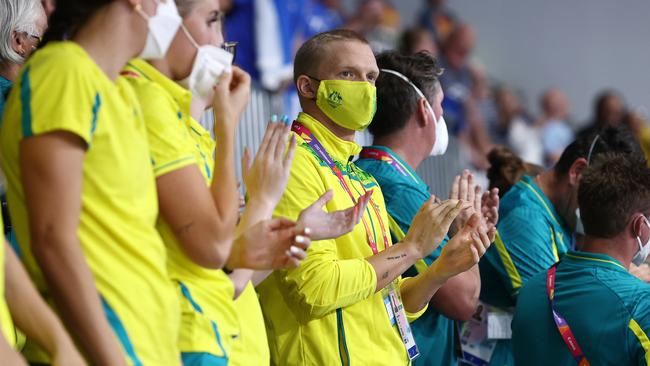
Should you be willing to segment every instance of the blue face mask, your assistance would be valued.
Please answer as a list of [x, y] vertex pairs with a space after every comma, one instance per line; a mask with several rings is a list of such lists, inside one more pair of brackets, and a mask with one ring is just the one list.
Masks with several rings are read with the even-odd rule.
[[[641, 265], [646, 259], [650, 253], [650, 236], [645, 245], [643, 245], [639, 236], [637, 236], [636, 239], [639, 246], [639, 250], [632, 259], [632, 263], [637, 266]], [[644, 215], [643, 217], [644, 221], [650, 230], [650, 223]]]

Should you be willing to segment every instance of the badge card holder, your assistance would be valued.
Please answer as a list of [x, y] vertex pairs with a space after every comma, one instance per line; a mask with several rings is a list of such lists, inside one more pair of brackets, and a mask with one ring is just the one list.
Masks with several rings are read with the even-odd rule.
[[395, 281], [382, 290], [382, 297], [391, 325], [397, 325], [397, 327], [409, 358], [411, 361], [417, 358], [420, 354], [417, 346], [410, 326], [403, 305], [396, 281]]

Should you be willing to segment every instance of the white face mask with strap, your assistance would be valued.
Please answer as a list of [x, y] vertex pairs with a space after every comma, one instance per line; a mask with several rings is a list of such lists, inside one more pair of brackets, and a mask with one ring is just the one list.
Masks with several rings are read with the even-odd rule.
[[388, 69], [382, 69], [379, 71], [391, 74], [398, 77], [406, 82], [414, 89], [418, 96], [426, 101], [427, 108], [431, 114], [433, 121], [434, 119], [435, 125], [436, 139], [429, 155], [432, 156], [436, 156], [443, 155], [447, 150], [449, 139], [447, 127], [446, 123], [442, 114], [438, 120], [429, 102], [420, 89], [414, 84], [404, 75], [394, 70]]
[[213, 89], [222, 73], [227, 72], [231, 72], [233, 58], [232, 54], [221, 48], [210, 44], [200, 45], [197, 43], [184, 25], [181, 28], [190, 41], [197, 50], [197, 52], [190, 75], [186, 78], [180, 81], [179, 84], [191, 91], [192, 95], [208, 101], [213, 93]]
[[147, 15], [138, 4], [135, 9], [138, 14], [144, 18], [147, 23], [148, 31], [145, 47], [138, 57], [149, 60], [154, 59], [159, 59], [164, 58], [182, 22], [181, 18], [176, 7], [174, 0], [156, 0], [157, 5], [156, 14], [152, 16]]

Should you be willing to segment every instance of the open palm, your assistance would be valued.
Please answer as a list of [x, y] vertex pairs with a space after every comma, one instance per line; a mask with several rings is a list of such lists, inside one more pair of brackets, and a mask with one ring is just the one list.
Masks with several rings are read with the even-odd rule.
[[310, 228], [310, 236], [312, 240], [320, 240], [337, 238], [350, 232], [359, 222], [364, 213], [373, 191], [366, 193], [358, 199], [355, 205], [346, 209], [333, 212], [326, 212], [323, 208], [333, 197], [333, 190], [329, 190], [312, 204], [301, 212], [298, 221], [306, 227]]

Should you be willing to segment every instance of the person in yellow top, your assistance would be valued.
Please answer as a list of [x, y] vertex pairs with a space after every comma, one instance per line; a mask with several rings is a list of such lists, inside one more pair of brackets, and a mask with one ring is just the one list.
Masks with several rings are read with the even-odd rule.
[[277, 271], [258, 286], [270, 344], [272, 365], [331, 365], [336, 364], [405, 365], [418, 354], [408, 323], [424, 311], [432, 296], [447, 279], [474, 266], [489, 245], [493, 231], [486, 233], [478, 215], [473, 215], [468, 222], [449, 242], [436, 262], [416, 277], [403, 280], [399, 276], [418, 260], [431, 253], [441, 243], [452, 221], [463, 208], [464, 202], [451, 200], [436, 204], [433, 197], [421, 207], [403, 241], [395, 246], [391, 242], [386, 209], [380, 187], [372, 177], [350, 162], [361, 149], [354, 141], [355, 132], [366, 128], [374, 115], [376, 98], [374, 83], [379, 73], [374, 56], [366, 40], [353, 31], [335, 30], [314, 36], [299, 48], [294, 64], [294, 78], [303, 110], [294, 123], [293, 128], [298, 144], [287, 189], [276, 210], [276, 215], [296, 219], [304, 206], [331, 188], [335, 197], [325, 205], [328, 212], [350, 206], [366, 193], [372, 190], [371, 200], [364, 212], [361, 222], [349, 233], [337, 238], [313, 242], [303, 263], [296, 269]]
[[[176, 342], [179, 323], [179, 307], [174, 288], [167, 278], [165, 246], [154, 226], [158, 213], [154, 177], [150, 161], [145, 127], [137, 99], [128, 82], [119, 77], [119, 72], [128, 60], [140, 55], [145, 58], [163, 57], [181, 21], [172, 1], [136, 0], [59, 0], [41, 47], [25, 64], [9, 97], [0, 134], [3, 167], [8, 181], [8, 199], [11, 215], [27, 269], [44, 297], [53, 303], [91, 365], [178, 365], [180, 358]], [[29, 362], [51, 362], [42, 354], [31, 348], [24, 351]]]
[[[168, 266], [171, 278], [177, 283], [182, 312], [179, 346], [184, 365], [233, 364], [268, 364], [268, 348], [262, 316], [254, 289], [249, 285], [250, 273], [232, 274], [238, 291], [224, 272], [218, 269], [225, 264], [229, 268], [271, 269], [293, 264], [302, 259], [308, 242], [302, 226], [280, 219], [267, 222], [285, 187], [294, 147], [290, 147], [285, 158], [283, 152], [289, 129], [286, 124], [271, 123], [252, 167], [245, 166], [245, 179], [249, 194], [249, 201], [231, 251], [238, 204], [233, 165], [233, 142], [236, 124], [248, 99], [249, 76], [235, 66], [229, 72], [232, 55], [216, 47], [223, 43], [220, 27], [219, 3], [215, 0], [190, 1], [175, 0], [184, 23], [175, 37], [165, 58], [148, 62], [140, 59], [130, 61], [122, 72], [132, 85], [140, 100], [147, 127], [152, 162], [156, 176], [161, 213], [157, 226], [168, 248]], [[214, 132], [218, 141], [215, 160], [215, 144], [210, 135], [191, 115], [191, 107], [195, 105], [209, 101], [217, 119]], [[232, 299], [240, 294], [236, 304]]]
[[[11, 348], [16, 346], [17, 337], [16, 328], [44, 348], [52, 360], [52, 364], [56, 366], [70, 365], [79, 366], [85, 365], [84, 361], [61, 322], [40, 296], [28, 276], [14, 251], [3, 238], [0, 244], [0, 360], [6, 365], [26, 365], [23, 359]], [[2, 227], [2, 220], [0, 216], [0, 227]]]

